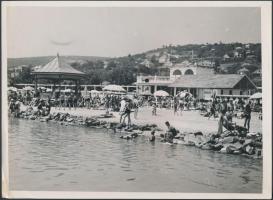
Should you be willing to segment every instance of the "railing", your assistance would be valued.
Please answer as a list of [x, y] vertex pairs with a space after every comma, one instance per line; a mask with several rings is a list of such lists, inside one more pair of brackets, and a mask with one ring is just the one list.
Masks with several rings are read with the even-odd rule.
[[170, 82], [171, 80], [169, 76], [138, 76], [137, 79], [137, 83], [143, 83], [147, 82], [151, 83], [164, 82]]

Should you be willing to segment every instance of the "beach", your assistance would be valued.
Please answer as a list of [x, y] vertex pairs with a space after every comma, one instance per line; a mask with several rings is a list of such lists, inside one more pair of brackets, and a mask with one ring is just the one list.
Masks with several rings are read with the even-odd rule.
[[[152, 124], [156, 124], [160, 129], [166, 130], [165, 121], [168, 120], [173, 127], [177, 128], [181, 132], [196, 132], [201, 131], [203, 134], [216, 133], [218, 129], [218, 118], [213, 118], [208, 119], [207, 117], [201, 116], [199, 110], [183, 111], [182, 115], [178, 114], [179, 115], [174, 115], [173, 110], [163, 108], [161, 109], [157, 109], [157, 116], [152, 116], [152, 107], [140, 107], [138, 114], [137, 119], [134, 118], [134, 113], [131, 114], [131, 119], [133, 124], [139, 125]], [[77, 108], [76, 110], [73, 108], [70, 109], [66, 108], [65, 111], [62, 107], [61, 109], [53, 107], [51, 113], [57, 112], [68, 113], [72, 115], [86, 117], [91, 117], [100, 115], [105, 113], [104, 109], [98, 110], [83, 108]], [[250, 132], [262, 132], [262, 120], [258, 120], [258, 113], [253, 112], [250, 124]], [[114, 117], [110, 118], [105, 118], [102, 120], [109, 122], [119, 122], [119, 118], [120, 116], [118, 112], [112, 112]], [[244, 126], [244, 119], [233, 118], [233, 120], [237, 125]]]

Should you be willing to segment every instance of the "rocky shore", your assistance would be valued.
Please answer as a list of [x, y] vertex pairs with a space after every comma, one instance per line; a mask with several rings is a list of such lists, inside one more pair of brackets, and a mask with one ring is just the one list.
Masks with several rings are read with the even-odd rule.
[[[250, 133], [246, 134], [243, 130], [239, 130], [229, 131], [219, 135], [211, 133], [206, 135], [201, 132], [183, 132], [178, 130], [179, 133], [175, 136], [171, 145], [178, 144], [180, 145], [191, 146], [204, 150], [212, 150], [221, 153], [239, 155], [257, 159], [262, 158], [262, 134], [258, 132], [256, 133]], [[90, 117], [86, 117], [74, 115], [64, 112], [54, 112], [46, 116], [39, 116], [32, 110], [24, 110], [17, 116], [20, 118], [44, 122], [54, 122], [66, 126], [70, 125], [105, 129], [110, 130], [113, 134], [120, 133], [120, 138], [129, 140], [141, 136], [150, 136], [151, 131], [155, 131], [155, 135], [158, 141], [162, 141], [162, 138], [165, 132], [156, 124], [149, 124], [139, 125], [133, 124], [129, 129], [125, 125], [117, 122], [110, 121], [105, 119], [116, 117], [112, 114], [102, 114]]]

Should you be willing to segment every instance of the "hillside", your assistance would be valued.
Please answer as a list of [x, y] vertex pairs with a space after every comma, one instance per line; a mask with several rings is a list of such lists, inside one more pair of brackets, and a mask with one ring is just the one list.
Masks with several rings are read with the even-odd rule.
[[[108, 81], [115, 84], [131, 84], [135, 82], [137, 74], [152, 75], [169, 75], [169, 67], [187, 60], [200, 66], [214, 68], [216, 73], [225, 74], [229, 74], [240, 73], [240, 69], [245, 73], [260, 87], [261, 81], [261, 76], [255, 72], [261, 70], [261, 44], [253, 44], [231, 43], [226, 44], [219, 42], [219, 43], [209, 44], [205, 44], [171, 45], [165, 45], [159, 48], [133, 55], [130, 54], [126, 56], [115, 58], [108, 58], [88, 56], [64, 56], [65, 59], [75, 68], [86, 73], [90, 77], [83, 82], [87, 84], [100, 84], [104, 81]], [[19, 58], [12, 58], [8, 59], [8, 64], [9, 68], [21, 65], [34, 66], [45, 64], [55, 57], [53, 56], [49, 56], [47, 57]]]
[[[8, 63], [8, 69], [18, 66], [23, 65], [32, 65], [30, 66], [44, 65], [56, 57], [54, 56], [43, 56], [39, 57], [32, 57], [14, 58], [8, 58], [7, 65]], [[76, 62], [93, 61], [102, 60], [106, 60], [109, 58], [90, 56], [61, 56], [64, 57], [67, 62], [70, 63]]]

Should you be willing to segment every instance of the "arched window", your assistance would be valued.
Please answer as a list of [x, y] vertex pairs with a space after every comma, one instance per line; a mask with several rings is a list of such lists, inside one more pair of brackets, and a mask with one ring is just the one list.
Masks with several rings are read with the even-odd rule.
[[188, 68], [185, 72], [185, 75], [193, 75], [194, 74], [193, 70], [189, 69]]
[[173, 72], [173, 75], [178, 76], [182, 75], [181, 71], [177, 69]]

